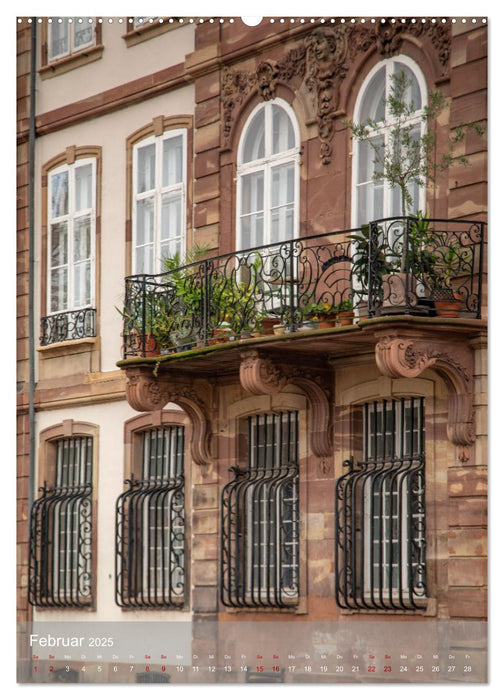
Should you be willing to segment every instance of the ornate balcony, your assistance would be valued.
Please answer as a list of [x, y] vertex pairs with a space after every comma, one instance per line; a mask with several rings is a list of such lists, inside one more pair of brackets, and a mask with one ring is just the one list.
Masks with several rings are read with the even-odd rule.
[[136, 275], [127, 277], [123, 313], [123, 359], [159, 356], [230, 341], [276, 334], [294, 336], [307, 329], [355, 325], [366, 319], [401, 315], [431, 317], [477, 319], [481, 317], [484, 223], [477, 221], [419, 219], [415, 217], [397, 217], [373, 222], [360, 228], [285, 241], [201, 260], [172, 269], [159, 275]]
[[86, 308], [73, 311], [62, 312], [41, 318], [41, 326], [40, 345], [44, 346], [71, 340], [80, 340], [86, 338], [93, 338], [96, 334], [96, 309], [92, 308]]

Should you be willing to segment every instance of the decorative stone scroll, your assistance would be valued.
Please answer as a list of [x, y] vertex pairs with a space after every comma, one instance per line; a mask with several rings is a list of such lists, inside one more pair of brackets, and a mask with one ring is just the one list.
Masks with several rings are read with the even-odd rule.
[[330, 435], [330, 405], [326, 393], [317, 381], [299, 367], [280, 366], [256, 350], [252, 350], [241, 353], [242, 361], [240, 367], [240, 382], [245, 390], [256, 395], [272, 395], [278, 393], [289, 383], [299, 387], [306, 395], [310, 404], [311, 413], [310, 440], [313, 453], [318, 457], [326, 457], [332, 455], [332, 451]]
[[172, 377], [164, 376], [160, 378], [153, 377], [152, 371], [148, 369], [135, 367], [126, 369], [127, 382], [126, 387], [126, 395], [129, 403], [136, 411], [151, 411], [161, 409], [168, 403], [172, 402], [180, 406], [188, 415], [192, 423], [193, 435], [191, 443], [191, 452], [193, 460], [199, 465], [206, 465], [212, 461], [209, 449], [210, 437], [209, 422], [207, 418], [204, 404], [202, 403], [191, 385], [179, 383]]
[[425, 369], [432, 367], [442, 376], [449, 390], [448, 424], [447, 429], [448, 439], [460, 447], [459, 456], [463, 462], [467, 451], [463, 449], [473, 444], [475, 440], [475, 433], [473, 399], [473, 354], [470, 348], [458, 341], [440, 339], [435, 337], [390, 335], [379, 336], [375, 351], [376, 361], [379, 369], [384, 375], [395, 378], [401, 377], [412, 378], [419, 376]]
[[389, 18], [371, 25], [367, 22], [363, 24], [356, 24], [349, 29], [348, 41], [349, 45], [348, 59], [351, 64], [359, 53], [366, 53], [372, 46], [383, 58], [388, 58], [400, 53], [405, 37], [409, 35], [416, 38], [425, 37], [429, 38], [437, 55], [442, 75], [446, 74], [449, 68], [449, 62], [451, 51], [451, 25], [447, 22], [443, 23], [439, 17], [433, 22], [426, 18], [417, 18], [415, 22], [410, 21], [416, 18], [409, 18], [404, 24], [398, 20], [394, 21]]
[[409, 17], [406, 25], [399, 20], [385, 19], [374, 24], [366, 23], [344, 24], [333, 26], [319, 26], [307, 35], [305, 39], [278, 60], [262, 60], [254, 71], [234, 70], [229, 67], [223, 67], [221, 95], [223, 147], [229, 147], [234, 122], [240, 106], [251, 92], [255, 90], [263, 100], [275, 99], [278, 83], [290, 84], [293, 89], [298, 89], [303, 81], [314, 98], [314, 110], [317, 121], [321, 161], [325, 164], [331, 163], [332, 143], [340, 102], [341, 86], [358, 55], [373, 49], [385, 59], [397, 54], [401, 51], [406, 36], [427, 37], [438, 57], [441, 75], [447, 75], [451, 50], [451, 29], [449, 23], [442, 23], [440, 17], [433, 22], [419, 18], [413, 24]]

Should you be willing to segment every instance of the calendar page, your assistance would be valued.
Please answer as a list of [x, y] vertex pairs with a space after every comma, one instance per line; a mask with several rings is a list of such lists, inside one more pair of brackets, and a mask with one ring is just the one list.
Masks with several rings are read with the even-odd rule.
[[17, 296], [18, 300], [17, 679], [19, 684], [348, 684], [375, 683], [481, 684], [487, 682], [487, 440], [486, 405], [488, 286], [487, 263], [487, 18], [478, 16], [51, 16], [17, 17]]

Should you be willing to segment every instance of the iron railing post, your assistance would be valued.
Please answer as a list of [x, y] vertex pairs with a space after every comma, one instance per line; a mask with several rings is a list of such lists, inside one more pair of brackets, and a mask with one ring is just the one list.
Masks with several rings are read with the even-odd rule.
[[291, 333], [297, 330], [297, 325], [295, 321], [295, 305], [297, 310], [298, 303], [294, 301], [295, 290], [294, 288], [295, 284], [294, 279], [294, 241], [291, 239], [289, 249], [290, 254], [289, 257], [289, 270], [290, 268], [289, 282], [289, 329]]
[[481, 238], [479, 248], [479, 260], [478, 283], [478, 295], [477, 318], [481, 318], [481, 312], [482, 290], [483, 267], [484, 247], [484, 236], [485, 226], [484, 222], [481, 222], [481, 232], [480, 236]]

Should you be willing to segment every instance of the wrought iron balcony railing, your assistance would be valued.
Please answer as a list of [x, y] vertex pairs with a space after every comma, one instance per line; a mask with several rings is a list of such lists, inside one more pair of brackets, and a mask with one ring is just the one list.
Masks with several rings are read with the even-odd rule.
[[54, 314], [41, 319], [41, 329], [40, 344], [43, 346], [70, 340], [77, 340], [85, 338], [95, 337], [96, 333], [96, 326], [95, 322], [96, 314], [96, 309], [92, 308], [81, 309]]
[[[483, 264], [484, 223], [476, 221], [454, 221], [397, 217], [373, 222], [360, 228], [285, 241], [197, 261], [158, 275], [135, 275], [127, 278], [123, 314], [124, 357], [159, 355], [163, 350], [184, 349], [259, 332], [269, 323], [283, 326], [287, 332], [295, 332], [307, 323], [339, 318], [353, 313], [354, 318], [400, 313], [480, 318]], [[444, 303], [447, 309], [438, 308]]]

